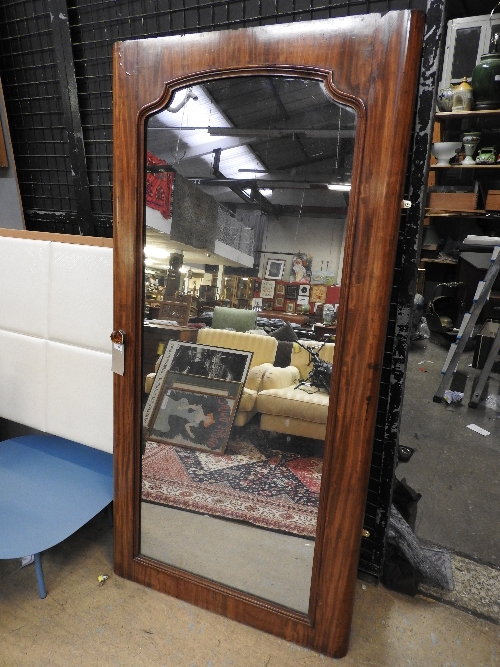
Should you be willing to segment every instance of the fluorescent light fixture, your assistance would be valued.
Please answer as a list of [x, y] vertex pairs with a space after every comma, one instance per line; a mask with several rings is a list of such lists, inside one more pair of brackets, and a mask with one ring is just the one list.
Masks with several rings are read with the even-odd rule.
[[170, 256], [170, 252], [160, 248], [154, 246], [146, 245], [144, 249], [144, 252], [147, 257], [159, 259], [164, 259]]
[[330, 190], [337, 191], [350, 191], [351, 189], [351, 184], [327, 184], [327, 188]]
[[219, 167], [220, 171], [228, 178], [238, 178], [238, 169], [243, 167], [253, 170], [263, 170], [264, 166], [253, 152], [245, 143], [245, 138], [212, 136], [210, 132], [211, 126], [225, 132], [228, 128], [234, 130], [230, 122], [214, 102], [206, 90], [201, 85], [191, 87], [191, 94], [196, 96], [197, 100], [192, 99], [189, 103], [182, 106], [186, 93], [186, 89], [181, 89], [176, 92], [169, 108], [180, 108], [179, 113], [170, 113], [168, 109], [161, 112], [155, 118], [175, 131], [175, 135], [171, 135], [168, 139], [168, 144], [164, 154], [159, 156], [169, 161], [173, 160], [174, 165], [183, 155], [185, 148], [179, 149], [178, 144], [177, 132], [181, 132], [181, 139], [187, 146], [192, 157], [197, 155], [212, 168], [213, 162], [213, 150], [218, 147], [223, 147]]
[[[272, 195], [272, 189], [264, 188], [258, 188], [258, 191], [261, 195], [266, 197]], [[253, 196], [252, 195], [252, 190], [248, 188], [241, 190], [249, 197]]]

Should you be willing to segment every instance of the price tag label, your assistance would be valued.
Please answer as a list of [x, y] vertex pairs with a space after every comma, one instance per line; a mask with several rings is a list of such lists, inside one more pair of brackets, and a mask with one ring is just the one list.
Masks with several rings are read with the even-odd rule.
[[123, 376], [124, 374], [125, 343], [125, 335], [123, 331], [120, 331], [111, 333], [112, 347], [112, 372]]

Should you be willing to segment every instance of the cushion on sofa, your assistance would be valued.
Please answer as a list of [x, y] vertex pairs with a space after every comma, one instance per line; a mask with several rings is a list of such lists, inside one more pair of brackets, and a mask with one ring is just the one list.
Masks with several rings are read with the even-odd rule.
[[297, 336], [295, 332], [289, 323], [285, 323], [283, 326], [270, 333], [269, 335], [275, 338], [279, 341], [290, 342], [295, 342], [298, 340]]
[[272, 389], [262, 390], [257, 397], [257, 411], [265, 414], [278, 415], [304, 420], [309, 422], [326, 423], [328, 414], [329, 400], [329, 394], [323, 390], [314, 391], [311, 393], [303, 388], [295, 388], [295, 384], [288, 387], [280, 389]]
[[197, 343], [207, 345], [220, 347], [237, 350], [253, 352], [250, 368], [266, 363], [273, 363], [275, 357], [277, 345], [277, 340], [270, 336], [258, 336], [245, 333], [212, 328], [207, 327], [199, 330], [197, 338]]
[[224, 329], [228, 328], [240, 332], [245, 332], [253, 328], [254, 330], [258, 312], [249, 310], [231, 308], [227, 308], [219, 306], [215, 306], [212, 321], [212, 327], [215, 329]]
[[257, 392], [249, 389], [245, 388], [243, 390], [238, 408], [239, 411], [248, 412], [252, 411], [256, 406]]

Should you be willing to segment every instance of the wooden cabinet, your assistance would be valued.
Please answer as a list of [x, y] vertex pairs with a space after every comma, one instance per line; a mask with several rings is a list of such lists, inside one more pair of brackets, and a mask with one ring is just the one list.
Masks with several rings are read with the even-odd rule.
[[222, 300], [229, 303], [230, 307], [244, 309], [250, 309], [252, 305], [253, 291], [253, 278], [236, 276], [228, 276], [223, 278], [222, 293]]

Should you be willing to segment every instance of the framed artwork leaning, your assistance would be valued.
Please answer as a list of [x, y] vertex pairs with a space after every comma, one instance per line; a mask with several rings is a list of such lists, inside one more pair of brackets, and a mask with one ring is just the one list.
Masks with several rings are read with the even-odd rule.
[[265, 273], [264, 278], [270, 280], [279, 280], [282, 278], [284, 270], [286, 260], [280, 259], [268, 259]]
[[223, 454], [225, 450], [253, 353], [176, 341], [170, 341], [163, 356], [143, 413], [144, 436], [147, 440], [204, 451]]

